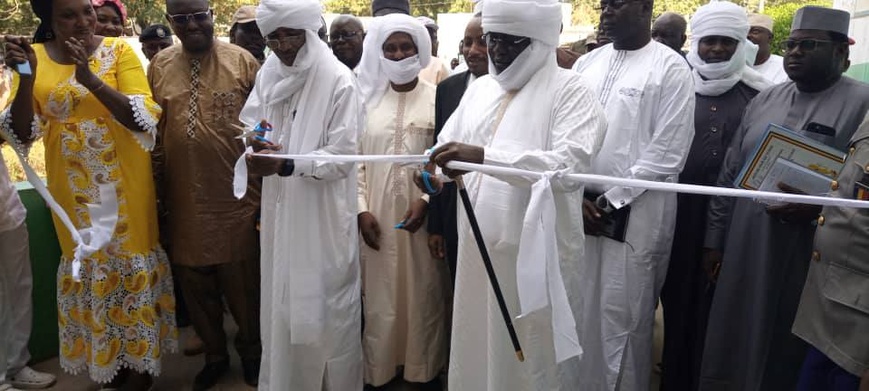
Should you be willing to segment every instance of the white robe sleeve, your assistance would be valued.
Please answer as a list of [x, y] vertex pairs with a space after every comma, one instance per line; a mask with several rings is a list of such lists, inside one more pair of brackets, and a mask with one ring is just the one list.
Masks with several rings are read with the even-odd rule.
[[[484, 164], [520, 169], [537, 172], [567, 170], [571, 173], [589, 173], [593, 156], [600, 150], [606, 130], [606, 122], [603, 110], [592, 92], [577, 78], [572, 78], [570, 82], [558, 91], [554, 104], [551, 134], [551, 150], [531, 150], [519, 152], [506, 151], [493, 148], [486, 148]], [[537, 179], [517, 176], [494, 176], [515, 186], [530, 188]], [[577, 191], [583, 184], [576, 182], [553, 181], [553, 191], [568, 192]]]
[[[350, 83], [337, 90], [331, 115], [326, 131], [326, 142], [323, 147], [309, 153], [313, 155], [350, 155], [355, 154], [359, 130], [362, 126], [362, 105], [359, 93]], [[315, 180], [336, 180], [346, 178], [352, 170], [353, 164], [349, 163], [317, 162], [313, 161], [296, 161], [293, 176], [309, 178]]]
[[[687, 65], [682, 66], [670, 66], [662, 79], [661, 96], [655, 103], [654, 114], [654, 131], [652, 137], [633, 166], [629, 168], [626, 178], [659, 181], [675, 181], [684, 166], [694, 134], [694, 119], [695, 101], [693, 80]], [[621, 187], [614, 187], [605, 193], [606, 199], [617, 209], [628, 205], [645, 192], [645, 189]]]

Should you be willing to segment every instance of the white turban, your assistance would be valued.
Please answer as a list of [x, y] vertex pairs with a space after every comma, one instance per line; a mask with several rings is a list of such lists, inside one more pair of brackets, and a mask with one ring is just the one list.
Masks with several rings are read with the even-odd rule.
[[261, 0], [256, 11], [256, 19], [257, 25], [264, 37], [272, 33], [279, 28], [285, 28], [311, 30], [317, 32], [322, 25], [321, 20], [322, 4], [317, 0]]
[[261, 102], [268, 105], [282, 101], [297, 93], [303, 86], [306, 80], [310, 69], [323, 58], [325, 52], [331, 55], [331, 51], [325, 43], [318, 37], [317, 32], [321, 26], [321, 13], [322, 7], [319, 0], [261, 0], [256, 10], [256, 19], [258, 27], [264, 37], [281, 28], [305, 30], [305, 43], [299, 50], [291, 66], [282, 63], [275, 53], [270, 53], [259, 72], [260, 76], [257, 83], [257, 93]]
[[[370, 22], [368, 31], [363, 42], [363, 53], [359, 67], [358, 80], [366, 105], [374, 106], [378, 102], [389, 85], [390, 81], [400, 84], [408, 83], [418, 76], [419, 71], [427, 66], [431, 60], [431, 40], [427, 30], [420, 21], [408, 15], [402, 14], [389, 14], [381, 17], [376, 17]], [[418, 55], [399, 61], [391, 61], [384, 58], [382, 48], [387, 39], [393, 34], [398, 32], [409, 34], [416, 46]]]
[[553, 0], [527, 0], [523, 1], [507, 0], [484, 0], [482, 8], [482, 27], [485, 33], [493, 32], [523, 37], [529, 37], [531, 41], [530, 45], [523, 50], [505, 70], [498, 72], [495, 68], [490, 55], [489, 62], [489, 73], [499, 84], [504, 90], [513, 91], [521, 89], [540, 69], [548, 64], [555, 64], [555, 48], [558, 43], [561, 26], [561, 4]]
[[562, 21], [561, 4], [555, 0], [526, 0], [522, 1], [510, 0], [484, 0], [482, 7], [482, 27], [485, 33], [494, 32], [532, 38], [554, 47], [558, 45]]
[[[692, 67], [695, 81], [695, 90], [702, 95], [717, 96], [729, 91], [738, 81], [743, 81], [751, 87], [758, 90], [764, 89], [770, 85], [760, 74], [747, 66], [754, 63], [756, 52], [747, 37], [750, 28], [745, 10], [741, 7], [733, 3], [725, 1], [715, 1], [699, 7], [691, 19], [691, 29], [692, 35], [691, 50], [686, 56]], [[708, 64], [699, 57], [698, 48], [701, 39], [710, 36], [721, 36], [731, 38], [738, 42], [736, 50], [729, 61]]]

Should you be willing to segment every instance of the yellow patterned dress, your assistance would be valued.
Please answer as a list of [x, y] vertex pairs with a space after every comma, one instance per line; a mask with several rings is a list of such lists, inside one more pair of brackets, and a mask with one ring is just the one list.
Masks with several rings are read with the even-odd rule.
[[[141, 63], [130, 46], [121, 40], [105, 38], [91, 58], [91, 69], [103, 82], [130, 98], [137, 123], [148, 131], [131, 131], [115, 120], [107, 108], [84, 87], [75, 81], [74, 66], [59, 64], [50, 59], [43, 45], [34, 45], [38, 63], [34, 93], [35, 111], [34, 130], [44, 138], [48, 186], [51, 193], [79, 229], [91, 225], [87, 204], [100, 204], [99, 184], [115, 184], [118, 204], [118, 219], [113, 238], [107, 247], [82, 262], [80, 283], [72, 279], [71, 262], [75, 245], [70, 234], [55, 216], [55, 223], [63, 254], [57, 277], [58, 311], [60, 339], [60, 364], [66, 371], [76, 374], [86, 369], [93, 380], [102, 383], [109, 382], [122, 367], [159, 376], [161, 357], [165, 351], [177, 349], [172, 278], [166, 256], [158, 242], [155, 193], [149, 151], [153, 145], [156, 126], [162, 109], [153, 101]], [[0, 119], [5, 131], [9, 128], [10, 112], [6, 110]]]

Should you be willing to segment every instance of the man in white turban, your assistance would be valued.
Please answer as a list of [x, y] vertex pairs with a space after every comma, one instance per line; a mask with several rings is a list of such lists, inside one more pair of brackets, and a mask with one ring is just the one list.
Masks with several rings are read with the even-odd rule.
[[[617, 186], [589, 186], [586, 190], [584, 208], [587, 238], [584, 260], [591, 269], [582, 276], [584, 312], [581, 340], [586, 351], [582, 361], [583, 390], [648, 390], [652, 365], [652, 343], [655, 307], [665, 278], [674, 231], [677, 198], [675, 193], [652, 192], [642, 189]], [[676, 51], [651, 39], [652, 0], [602, 0], [601, 27], [612, 40], [612, 44], [603, 46], [578, 60], [574, 67], [592, 86], [607, 114], [608, 128], [602, 151], [594, 158], [593, 173], [603, 175], [675, 183], [685, 163], [694, 132], [694, 90], [689, 65]]]
[[[584, 242], [581, 210], [582, 184], [542, 180], [533, 184], [524, 178], [471, 173], [464, 179], [487, 247], [526, 360], [518, 361], [464, 211], [459, 210], [459, 243], [449, 381], [451, 390], [499, 391], [506, 390], [581, 390], [578, 367], [581, 351], [576, 330], [580, 317], [594, 315], [579, 313], [581, 264], [580, 259]], [[578, 75], [558, 67], [555, 50], [558, 43], [561, 15], [560, 3], [553, 1], [485, 0], [482, 7], [482, 25], [489, 55], [489, 73], [470, 85], [459, 106], [441, 131], [431, 160], [441, 167], [453, 160], [538, 171], [588, 172], [605, 136], [605, 120], [599, 103]], [[448, 175], [461, 174], [444, 169]]]
[[[746, 36], [749, 28], [744, 8], [730, 2], [720, 1], [710, 3], [699, 8], [691, 19], [692, 43], [687, 58], [693, 69], [695, 92], [694, 137], [685, 167], [679, 177], [680, 183], [714, 186], [724, 159], [725, 152], [740, 125], [746, 105], [760, 91], [772, 85], [764, 77], [749, 67], [753, 61]], [[697, 382], [708, 314], [714, 278], [708, 278], [702, 267], [702, 258], [706, 224], [706, 213], [710, 197], [679, 193], [674, 241], [666, 278], [661, 294], [665, 324], [662, 390], [693, 390]], [[714, 265], [710, 265], [708, 276], [714, 275]]]
[[[286, 160], [247, 156], [251, 173], [264, 176], [261, 232], [262, 264], [262, 324], [263, 354], [259, 385], [261, 389], [304, 391], [362, 390], [361, 310], [356, 217], [356, 173], [352, 164]], [[264, 133], [268, 143], [250, 140], [255, 150], [268, 153], [332, 155], [355, 153], [362, 115], [361, 98], [352, 72], [332, 55], [328, 47], [319, 37], [321, 6], [317, 0], [262, 0], [257, 9], [257, 22], [271, 51], [257, 76], [256, 85], [240, 115], [241, 121], [251, 128], [265, 120], [273, 125], [273, 130]]]
[[[363, 336], [363, 347], [365, 355], [365, 383], [374, 386], [382, 386], [401, 373], [403, 366], [403, 379], [415, 383], [425, 383], [434, 380], [445, 366], [447, 357], [446, 308], [449, 278], [447, 263], [430, 256], [426, 231], [418, 229], [424, 224], [428, 207], [427, 200], [413, 184], [413, 170], [388, 163], [364, 163], [359, 166], [358, 222], [364, 242], [361, 246], [365, 328]], [[362, 154], [387, 155], [421, 154], [431, 146], [434, 130], [436, 87], [417, 76], [431, 59], [431, 42], [425, 27], [414, 18], [403, 14], [390, 14], [374, 19], [365, 38], [363, 54], [358, 76], [366, 97], [367, 115], [364, 134], [360, 137], [359, 150]]]

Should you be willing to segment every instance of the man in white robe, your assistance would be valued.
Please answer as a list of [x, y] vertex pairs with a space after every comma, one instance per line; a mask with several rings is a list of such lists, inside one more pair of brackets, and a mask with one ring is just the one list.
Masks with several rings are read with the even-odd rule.
[[[588, 186], [583, 204], [587, 236], [582, 278], [584, 323], [580, 328], [580, 340], [585, 352], [581, 365], [582, 390], [646, 390], [649, 386], [652, 364], [652, 336], [656, 303], [666, 275], [676, 216], [676, 193], [647, 192], [636, 188]], [[651, 39], [649, 30], [652, 8], [652, 0], [640, 0], [626, 3], [602, 2], [601, 26], [613, 40], [613, 44], [604, 46], [582, 57], [573, 67], [592, 85], [607, 114], [608, 130], [602, 149], [593, 162], [593, 174], [675, 183], [685, 163], [694, 132], [694, 92], [693, 79], [686, 61], [672, 49]], [[631, 206], [624, 243], [596, 234], [601, 216]]]
[[773, 31], [774, 25], [773, 19], [766, 15], [758, 14], [750, 14], [749, 19], [750, 28], [747, 38], [758, 46], [758, 52], [752, 68], [760, 73], [774, 85], [785, 82], [789, 80], [788, 76], [784, 68], [783, 57], [772, 53], [776, 48], [771, 47], [774, 37]]
[[[263, 175], [262, 234], [262, 321], [263, 355], [259, 386], [267, 390], [324, 391], [362, 390], [361, 307], [356, 218], [356, 176], [353, 164], [285, 160], [247, 156], [252, 173]], [[262, 0], [257, 9], [257, 22], [272, 51], [257, 76], [256, 85], [240, 115], [241, 121], [251, 128], [264, 119], [272, 124], [275, 130], [265, 133], [270, 145], [254, 142], [254, 148], [266, 152], [333, 155], [355, 153], [362, 112], [361, 98], [352, 72], [334, 57], [325, 43], [319, 39], [321, 4], [315, 0]]]
[[[578, 302], [582, 294], [577, 260], [582, 252], [581, 184], [553, 181], [551, 189], [534, 186], [525, 178], [502, 176], [496, 177], [473, 173], [464, 178], [486, 244], [526, 360], [522, 363], [517, 358], [464, 210], [459, 207], [459, 249], [448, 387], [453, 390], [495, 391], [526, 390], [581, 390], [578, 369], [581, 348], [577, 342]], [[560, 4], [555, 1], [486, 0], [483, 4], [482, 26], [487, 38], [490, 72], [469, 86], [459, 106], [442, 131], [431, 160], [442, 167], [453, 160], [537, 171], [588, 172], [593, 157], [599, 150], [605, 131], [605, 117], [592, 92], [578, 75], [557, 66], [555, 50], [558, 40], [561, 15]], [[547, 205], [554, 206], [553, 217], [537, 229], [538, 219], [529, 219], [531, 228], [523, 224], [527, 212], [536, 210], [529, 204], [540, 189], [551, 197]], [[520, 247], [530, 245], [532, 234], [548, 230], [553, 256], [543, 257], [544, 248], [534, 247], [520, 257]], [[526, 306], [528, 296], [544, 297], [540, 306]], [[547, 279], [529, 283], [531, 275], [543, 275]], [[458, 173], [445, 170], [450, 176]]]

